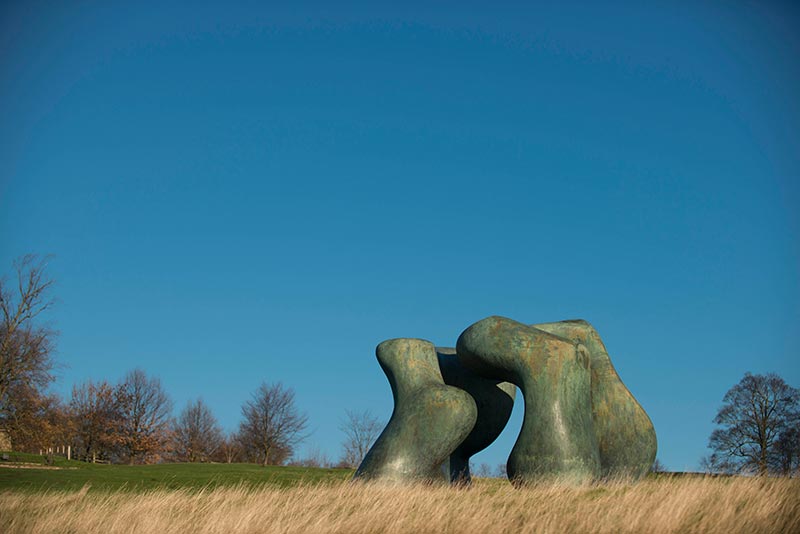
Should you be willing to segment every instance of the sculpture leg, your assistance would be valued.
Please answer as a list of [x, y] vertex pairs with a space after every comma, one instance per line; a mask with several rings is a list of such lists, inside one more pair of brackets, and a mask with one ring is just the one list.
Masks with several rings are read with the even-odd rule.
[[644, 410], [624, 384], [617, 373], [598, 333], [588, 322], [579, 320], [533, 325], [534, 327], [580, 343], [587, 347], [591, 356], [593, 421], [598, 444], [602, 475], [607, 477], [620, 476], [642, 477], [648, 472], [656, 457], [657, 445], [655, 430], [651, 421]]
[[475, 402], [467, 392], [444, 384], [433, 344], [424, 340], [403, 338], [385, 341], [376, 347], [376, 355], [391, 385], [395, 406], [390, 420], [354, 475], [354, 479], [377, 480], [396, 482], [427, 481], [448, 481], [440, 466], [472, 430], [478, 413]]
[[525, 401], [525, 411], [522, 429], [509, 458], [507, 467], [509, 478], [516, 483], [532, 482], [546, 478], [559, 478], [579, 482], [595, 479], [600, 473], [598, 448], [592, 419], [590, 357], [587, 348], [572, 341], [506, 318], [494, 316], [475, 323], [463, 332], [457, 342], [457, 356], [465, 367], [484, 377], [511, 382], [519, 386]]

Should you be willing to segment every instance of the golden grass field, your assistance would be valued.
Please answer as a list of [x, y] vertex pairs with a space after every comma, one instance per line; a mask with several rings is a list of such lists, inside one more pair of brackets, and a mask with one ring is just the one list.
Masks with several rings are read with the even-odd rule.
[[71, 491], [36, 492], [6, 491], [0, 494], [0, 532], [7, 533], [253, 533], [402, 533], [443, 532], [447, 533], [522, 532], [621, 532], [666, 533], [670, 532], [749, 533], [772, 532], [800, 533], [800, 479], [761, 478], [661, 477], [634, 483], [617, 482], [576, 487], [557, 483], [516, 489], [504, 481], [480, 480], [468, 489], [432, 486], [396, 487], [343, 483], [300, 486], [295, 488], [233, 487], [202, 490], [151, 490], [143, 492]]

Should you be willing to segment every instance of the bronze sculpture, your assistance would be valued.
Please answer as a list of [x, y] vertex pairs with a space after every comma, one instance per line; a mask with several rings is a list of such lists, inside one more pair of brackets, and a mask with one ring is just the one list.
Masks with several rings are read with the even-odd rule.
[[391, 420], [356, 471], [355, 478], [369, 480], [470, 482], [469, 457], [489, 445], [499, 435], [511, 414], [516, 384], [526, 401], [523, 427], [508, 459], [507, 474], [516, 485], [553, 478], [578, 482], [619, 475], [638, 478], [646, 474], [656, 457], [656, 436], [651, 421], [618, 376], [599, 334], [589, 323], [580, 320], [528, 325], [495, 315], [472, 324], [459, 337], [455, 348], [436, 348], [426, 340], [398, 339], [382, 342], [375, 351], [389, 381], [396, 404]]

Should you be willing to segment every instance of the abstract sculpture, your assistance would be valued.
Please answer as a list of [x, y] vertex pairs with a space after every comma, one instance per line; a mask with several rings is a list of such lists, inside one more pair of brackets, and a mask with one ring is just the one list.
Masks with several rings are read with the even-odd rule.
[[591, 385], [590, 356], [586, 348], [571, 341], [505, 318], [490, 317], [472, 325], [463, 332], [457, 341], [457, 352], [461, 361], [467, 368], [480, 375], [510, 381], [519, 387], [525, 400], [525, 410], [522, 428], [507, 463], [508, 476], [512, 480], [532, 479], [554, 476], [580, 481], [593, 479], [600, 474], [599, 452], [591, 418]]
[[472, 430], [477, 416], [476, 404], [472, 397], [464, 390], [444, 384], [434, 345], [425, 340], [400, 338], [385, 341], [376, 348], [377, 358], [389, 381], [394, 399], [394, 410], [388, 424], [367, 454], [356, 472], [355, 477], [367, 480], [376, 479], [396, 482], [449, 480], [441, 469], [442, 464]]
[[436, 348], [429, 342], [416, 339], [396, 339], [382, 342], [375, 351], [392, 389], [396, 407], [388, 424], [368, 453], [353, 478], [399, 482], [449, 480], [454, 483], [470, 482], [469, 458], [495, 440], [509, 420], [517, 385], [525, 400], [524, 422], [507, 464], [508, 477], [517, 485], [552, 478], [579, 482], [620, 475], [638, 478], [646, 473], [656, 456], [656, 436], [650, 419], [619, 378], [598, 332], [585, 320], [529, 325], [494, 315], [470, 326], [459, 337], [455, 348]]

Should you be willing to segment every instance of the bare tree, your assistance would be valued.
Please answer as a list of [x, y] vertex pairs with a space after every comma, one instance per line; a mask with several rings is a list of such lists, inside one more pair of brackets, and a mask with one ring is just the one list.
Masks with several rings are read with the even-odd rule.
[[492, 476], [492, 470], [491, 466], [487, 463], [482, 463], [476, 466], [475, 464], [471, 462], [470, 469], [471, 473], [476, 477], [481, 478], [488, 478]]
[[796, 423], [782, 431], [778, 438], [776, 445], [776, 453], [773, 462], [773, 467], [775, 471], [788, 476], [800, 476], [800, 424]]
[[188, 403], [175, 422], [173, 428], [174, 453], [179, 460], [191, 462], [201, 462], [208, 461], [221, 445], [223, 441], [222, 431], [216, 419], [209, 408], [200, 398], [195, 401]]
[[217, 450], [215, 456], [216, 461], [224, 462], [229, 464], [232, 463], [240, 457], [242, 450], [240, 440], [236, 432], [223, 436], [223, 437]]
[[304, 433], [307, 426], [307, 415], [298, 413], [295, 406], [293, 389], [285, 387], [280, 383], [271, 384], [263, 383], [242, 406], [242, 413], [244, 420], [240, 423], [239, 438], [245, 453], [252, 459], [263, 465], [272, 465], [281, 464], [292, 455], [295, 446], [305, 439]]
[[288, 465], [304, 467], [325, 468], [329, 468], [332, 464], [327, 455], [317, 446], [309, 448], [304, 458], [292, 460]]
[[0, 278], [0, 421], [6, 420], [13, 416], [15, 399], [11, 393], [40, 394], [54, 378], [52, 372], [55, 363], [52, 358], [54, 331], [35, 323], [36, 318], [53, 305], [53, 300], [49, 294], [54, 282], [45, 274], [46, 260], [33, 255], [27, 255], [15, 261], [13, 265], [16, 272], [16, 284], [9, 283], [5, 277]]
[[661, 462], [658, 458], [656, 458], [653, 463], [650, 470], [653, 473], [661, 473], [666, 472], [666, 468]]
[[742, 380], [728, 391], [723, 400], [723, 404], [713, 421], [722, 427], [712, 431], [708, 446], [714, 451], [709, 458], [710, 465], [716, 470], [730, 472], [753, 471], [763, 475], [772, 470], [777, 462], [777, 447], [780, 436], [798, 419], [798, 409], [800, 405], [800, 391], [787, 385], [782, 378], [774, 374], [762, 375], [753, 375], [747, 372]]
[[495, 469], [495, 476], [498, 478], [506, 478], [507, 476], [507, 464], [504, 462], [498, 464]]
[[94, 462], [98, 459], [108, 459], [115, 446], [119, 443], [119, 432], [118, 423], [120, 419], [118, 397], [113, 386], [105, 381], [94, 383], [90, 380], [79, 385], [73, 386], [70, 404], [70, 414], [73, 421], [75, 437], [74, 441], [76, 457]]
[[131, 464], [157, 460], [164, 451], [169, 437], [169, 419], [172, 407], [171, 401], [162, 387], [159, 378], [148, 378], [143, 370], [135, 369], [127, 374], [117, 388], [117, 394], [120, 411], [120, 455]]
[[714, 474], [719, 471], [718, 467], [712, 459], [711, 455], [705, 455], [700, 458], [699, 467], [701, 472], [709, 475]]
[[346, 410], [344, 419], [338, 427], [345, 435], [345, 439], [342, 445], [343, 452], [340, 464], [356, 469], [362, 462], [367, 453], [379, 435], [383, 427], [382, 423], [368, 411], [359, 412]]

